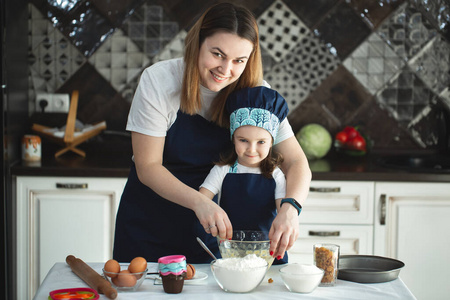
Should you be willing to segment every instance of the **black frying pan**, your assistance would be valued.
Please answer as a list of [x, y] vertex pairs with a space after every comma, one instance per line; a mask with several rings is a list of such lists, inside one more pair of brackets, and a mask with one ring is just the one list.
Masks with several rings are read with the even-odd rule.
[[398, 260], [384, 257], [368, 255], [342, 255], [339, 259], [338, 269], [339, 267], [338, 278], [339, 279], [361, 283], [378, 283], [391, 281], [397, 279], [400, 271], [405, 265], [404, 263]]

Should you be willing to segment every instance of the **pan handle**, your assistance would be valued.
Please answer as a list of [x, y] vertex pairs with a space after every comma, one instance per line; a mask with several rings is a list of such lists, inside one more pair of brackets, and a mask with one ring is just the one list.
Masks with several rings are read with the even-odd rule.
[[380, 225], [386, 225], [386, 194], [381, 194], [380, 197]]

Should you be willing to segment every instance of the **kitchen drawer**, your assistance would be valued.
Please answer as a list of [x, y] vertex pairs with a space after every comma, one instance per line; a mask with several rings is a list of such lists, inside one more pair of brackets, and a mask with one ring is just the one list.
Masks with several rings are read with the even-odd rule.
[[367, 225], [342, 225], [338, 224], [328, 225], [302, 225], [301, 223], [299, 237], [292, 248], [288, 251], [289, 257], [289, 263], [293, 262], [309, 264], [313, 264], [313, 245], [317, 243], [328, 243], [340, 245], [340, 255], [363, 254], [369, 255], [373, 254], [373, 226]]
[[310, 191], [304, 204], [302, 212], [300, 216], [300, 224], [373, 224], [374, 182], [338, 181], [312, 181], [310, 187]]

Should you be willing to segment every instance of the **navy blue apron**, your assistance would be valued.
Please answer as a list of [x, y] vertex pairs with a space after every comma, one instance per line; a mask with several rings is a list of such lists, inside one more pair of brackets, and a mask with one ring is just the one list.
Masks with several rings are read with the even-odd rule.
[[[276, 184], [274, 178], [265, 178], [262, 174], [242, 173], [236, 173], [236, 164], [230, 168], [230, 172], [224, 178], [222, 185], [220, 201], [220, 205], [227, 213], [234, 230], [256, 230], [269, 232], [272, 223], [276, 216], [275, 192]], [[274, 264], [282, 264], [287, 263], [287, 252], [281, 260], [275, 259]]]
[[[141, 256], [152, 262], [156, 262], [159, 257], [178, 254], [185, 255], [189, 263], [207, 263], [211, 261], [210, 257], [198, 244], [196, 237], [200, 237], [216, 255], [220, 255], [216, 239], [205, 232], [193, 211], [171, 202], [161, 197], [148, 187], [140, 182], [137, 176], [135, 167], [133, 163], [120, 203], [116, 223], [113, 258], [121, 262], [130, 262], [134, 257]], [[178, 179], [189, 186], [197, 190], [208, 174], [214, 163], [218, 161], [220, 153], [232, 145], [229, 136], [229, 129], [220, 127], [198, 115], [190, 116], [179, 111], [175, 122], [168, 131], [165, 141], [163, 160], [163, 165]]]

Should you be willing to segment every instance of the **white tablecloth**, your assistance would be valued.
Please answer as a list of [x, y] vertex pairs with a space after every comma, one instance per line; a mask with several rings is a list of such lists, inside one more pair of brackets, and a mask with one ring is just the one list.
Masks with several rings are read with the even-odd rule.
[[[347, 300], [356, 299], [363, 299], [367, 300], [374, 299], [399, 299], [403, 300], [416, 299], [400, 278], [390, 282], [373, 284], [361, 284], [348, 281], [338, 280], [334, 287], [319, 287], [310, 294], [303, 294], [291, 293], [284, 285], [278, 272], [281, 266], [272, 266], [266, 275], [266, 277], [259, 287], [251, 293], [243, 294], [228, 293], [223, 291], [215, 281], [211, 272], [209, 264], [194, 264], [197, 270], [208, 275], [207, 279], [185, 284], [182, 293], [178, 294], [167, 294], [163, 291], [163, 287], [153, 279], [146, 279], [141, 286], [136, 292], [119, 292], [117, 300], [160, 299], [192, 299], [199, 300], [230, 299], [234, 300], [245, 299], [266, 299], [270, 300], [279, 299], [343, 299]], [[59, 289], [82, 287], [88, 287], [71, 269], [66, 263], [56, 263], [49, 272], [35, 295], [34, 300], [47, 300], [50, 292], [54, 290]], [[95, 270], [100, 274], [104, 263], [88, 263]], [[157, 272], [157, 263], [149, 263], [149, 272]], [[100, 299], [109, 299], [103, 295], [100, 295]], [[273, 279], [273, 283], [268, 283], [269, 278]]]

